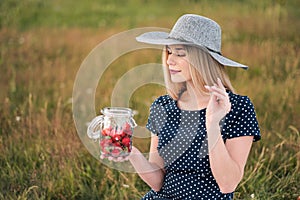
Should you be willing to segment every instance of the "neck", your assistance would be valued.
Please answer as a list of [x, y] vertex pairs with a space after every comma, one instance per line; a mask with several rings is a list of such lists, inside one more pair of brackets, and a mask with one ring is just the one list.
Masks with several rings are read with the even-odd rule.
[[199, 110], [207, 107], [207, 106], [209, 99], [209, 95], [206, 94], [202, 91], [196, 89], [193, 84], [189, 83], [187, 83], [186, 91], [182, 93], [182, 94], [178, 100], [178, 105], [181, 109], [190, 110]]

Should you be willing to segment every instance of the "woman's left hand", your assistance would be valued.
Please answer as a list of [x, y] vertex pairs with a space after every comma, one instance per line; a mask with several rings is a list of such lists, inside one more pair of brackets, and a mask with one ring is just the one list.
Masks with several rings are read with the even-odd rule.
[[231, 103], [230, 103], [228, 94], [220, 79], [218, 78], [216, 83], [212, 86], [205, 86], [205, 87], [210, 93], [211, 94], [209, 102], [206, 111], [206, 126], [214, 125], [218, 125], [221, 119], [230, 111], [231, 107]]

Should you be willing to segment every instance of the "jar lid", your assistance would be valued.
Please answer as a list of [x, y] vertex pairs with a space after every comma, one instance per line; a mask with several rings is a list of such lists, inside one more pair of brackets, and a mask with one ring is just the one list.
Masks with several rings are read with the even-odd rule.
[[122, 116], [131, 117], [133, 116], [133, 112], [130, 108], [120, 107], [106, 107], [101, 110], [101, 113], [107, 116], [120, 116], [120, 117]]

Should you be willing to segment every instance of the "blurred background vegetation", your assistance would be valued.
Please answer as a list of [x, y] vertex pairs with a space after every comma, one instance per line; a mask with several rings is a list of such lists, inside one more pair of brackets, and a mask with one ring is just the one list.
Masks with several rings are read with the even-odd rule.
[[[262, 140], [254, 144], [245, 170], [245, 176], [235, 194], [235, 199], [296, 199], [300, 194], [300, 134], [300, 78], [300, 37], [300, 2], [296, 0], [218, 0], [214, 1], [202, 0], [127, 0], [72, 1], [68, 0], [1, 0], [0, 5], [0, 176], [0, 199], [138, 199], [150, 189], [136, 174], [120, 172], [103, 165], [86, 150], [77, 134], [72, 115], [72, 91], [76, 74], [83, 60], [96, 45], [113, 35], [133, 28], [148, 27], [158, 27], [171, 28], [179, 16], [185, 13], [194, 13], [210, 17], [221, 25], [223, 33], [223, 54], [250, 66], [250, 70], [228, 69], [232, 82], [238, 93], [249, 96], [255, 105], [262, 133]], [[96, 96], [97, 108], [109, 105], [111, 93], [119, 77], [138, 63], [160, 62], [160, 51], [143, 50], [119, 58], [106, 70], [99, 83]], [[163, 87], [151, 84], [139, 88], [130, 99], [130, 106], [139, 112], [135, 119], [141, 126], [146, 123], [149, 105], [157, 96], [165, 93]], [[135, 140], [135, 145], [146, 153], [148, 149], [149, 139]]]

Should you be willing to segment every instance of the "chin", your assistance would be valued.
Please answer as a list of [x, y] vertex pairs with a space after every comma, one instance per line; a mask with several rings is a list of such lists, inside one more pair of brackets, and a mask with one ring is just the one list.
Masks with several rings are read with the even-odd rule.
[[171, 77], [171, 81], [174, 83], [182, 83], [188, 81], [183, 77]]
[[173, 84], [174, 83], [183, 83], [187, 81], [185, 80], [171, 80]]

